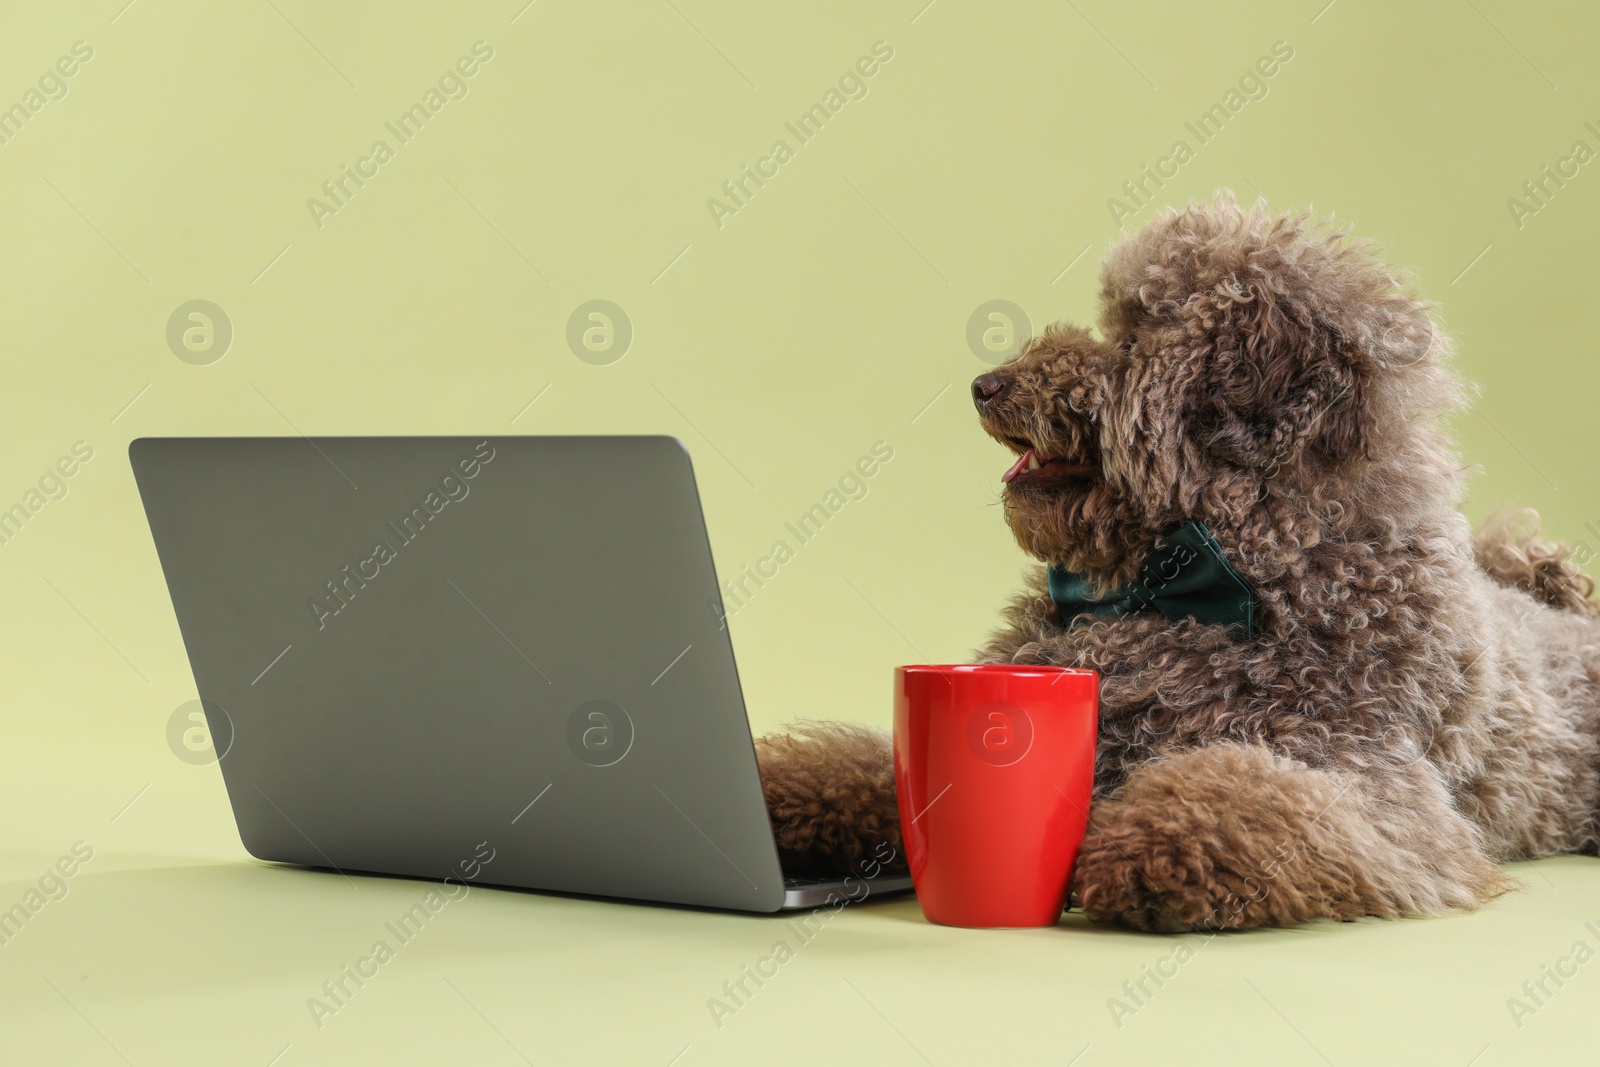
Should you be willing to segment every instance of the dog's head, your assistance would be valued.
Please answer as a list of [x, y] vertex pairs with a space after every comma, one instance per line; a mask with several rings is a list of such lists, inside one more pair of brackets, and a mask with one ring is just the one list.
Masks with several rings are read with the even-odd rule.
[[1431, 417], [1460, 403], [1458, 381], [1440, 362], [1449, 347], [1426, 308], [1366, 247], [1299, 217], [1271, 217], [1262, 206], [1243, 210], [1224, 194], [1214, 204], [1168, 212], [1116, 247], [1102, 269], [1100, 338], [1077, 326], [1056, 325], [1026, 343], [1016, 358], [973, 381], [973, 396], [985, 430], [1019, 457], [1005, 476], [1004, 498], [1011, 527], [1025, 552], [1114, 583], [1133, 577], [1153, 540], [1192, 518], [1238, 536], [1272, 527], [1338, 524], [1375, 509], [1389, 519], [1453, 493], [1457, 467]]

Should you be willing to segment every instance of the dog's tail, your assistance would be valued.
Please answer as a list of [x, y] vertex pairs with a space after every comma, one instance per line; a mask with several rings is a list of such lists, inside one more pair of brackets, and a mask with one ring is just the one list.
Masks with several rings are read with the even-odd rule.
[[1600, 615], [1600, 605], [1591, 599], [1596, 582], [1579, 567], [1594, 556], [1594, 550], [1585, 548], [1580, 559], [1566, 544], [1538, 536], [1539, 516], [1531, 509], [1520, 509], [1509, 513], [1491, 517], [1477, 534], [1474, 541], [1475, 557], [1479, 566], [1500, 584], [1525, 591], [1542, 602], [1558, 608], [1583, 614]]

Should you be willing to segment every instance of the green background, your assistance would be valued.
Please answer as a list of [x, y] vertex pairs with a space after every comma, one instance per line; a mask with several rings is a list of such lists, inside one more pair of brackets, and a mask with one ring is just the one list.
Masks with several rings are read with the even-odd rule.
[[[1600, 921], [1594, 861], [1561, 859], [1518, 870], [1529, 888], [1473, 916], [1253, 934], [1211, 942], [1119, 1029], [1106, 1002], [1177, 943], [1067, 921], [1051, 931], [982, 933], [929, 928], [910, 901], [852, 906], [719, 1030], [704, 1003], [782, 935], [771, 920], [483, 891], [452, 907], [319, 1031], [304, 1002], [427, 888], [411, 881], [325, 877], [255, 865], [239, 846], [216, 768], [188, 766], [167, 748], [167, 719], [195, 692], [125, 455], [138, 435], [670, 433], [694, 453], [715, 551], [724, 574], [755, 562], [879, 440], [895, 457], [731, 622], [755, 729], [805, 715], [887, 723], [891, 665], [966, 658], [1024, 567], [995, 503], [1008, 455], [977, 430], [966, 383], [988, 365], [967, 344], [969, 318], [988, 300], [1011, 301], [1032, 321], [1093, 320], [1096, 264], [1119, 234], [1107, 202], [1183, 138], [1195, 154], [1155, 196], [1174, 204], [1223, 188], [1350, 221], [1433, 297], [1483, 398], [1455, 423], [1474, 477], [1468, 510], [1534, 505], [1551, 533], [1600, 547], [1600, 478], [1593, 461], [1595, 168], [1588, 163], [1519, 227], [1506, 202], [1600, 125], [1594, 13], [1572, 4], [1396, 3], [983, 5], [954, 0], [779, 7], [689, 1], [339, 4], [109, 0], [0, 9], [0, 108], [20, 100], [77, 40], [94, 54], [0, 150], [0, 508], [18, 501], [80, 439], [95, 456], [0, 552], [0, 647], [5, 648], [0, 907], [9, 906], [78, 839], [97, 850], [69, 887], [0, 952], [0, 1058], [7, 1062], [168, 1063], [520, 1062], [1029, 1062], [1521, 1063], [1592, 1048], [1596, 974], [1579, 973], [1519, 1029], [1505, 1003]], [[165, 336], [174, 309], [202, 298], [222, 307], [235, 333], [226, 356], [206, 366], [177, 359]], [[568, 348], [568, 318], [594, 298], [621, 306], [635, 335], [621, 360], [594, 366]], [[480, 39], [494, 55], [407, 145], [384, 131]], [[785, 130], [881, 40], [894, 54], [807, 144]], [[1206, 145], [1186, 130], [1281, 40], [1294, 54]], [[382, 137], [396, 154], [320, 228], [306, 202]], [[706, 202], [782, 138], [794, 156], [720, 228]]]

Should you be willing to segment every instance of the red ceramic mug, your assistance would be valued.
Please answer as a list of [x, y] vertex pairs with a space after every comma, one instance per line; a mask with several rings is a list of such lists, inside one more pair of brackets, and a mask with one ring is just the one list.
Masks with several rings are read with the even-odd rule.
[[1034, 927], [1055, 925], [1063, 910], [1072, 871], [1086, 827], [1092, 789], [1098, 721], [1098, 673], [1039, 665], [905, 665], [895, 670], [894, 768], [901, 827], [918, 901], [929, 922], [961, 927]]

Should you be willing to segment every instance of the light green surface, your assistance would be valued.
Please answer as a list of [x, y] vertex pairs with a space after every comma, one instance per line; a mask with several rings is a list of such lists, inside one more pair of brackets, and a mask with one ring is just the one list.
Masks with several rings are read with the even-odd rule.
[[[1598, 973], [1586, 966], [1518, 1029], [1506, 1001], [1581, 940], [1600, 950], [1600, 863], [1573, 857], [1518, 870], [1529, 888], [1471, 917], [1232, 936], [1207, 945], [1120, 1030], [1106, 1002], [1178, 942], [1065, 923], [1055, 931], [978, 933], [928, 927], [909, 901], [847, 909], [719, 1031], [705, 1003], [784, 934], [772, 920], [481, 891], [449, 907], [319, 1031], [305, 1003], [427, 887], [278, 870], [250, 862], [237, 841], [216, 769], [181, 763], [166, 744], [168, 716], [195, 694], [124, 453], [129, 438], [153, 434], [668, 432], [695, 453], [716, 553], [725, 573], [755, 562], [879, 440], [895, 457], [732, 621], [755, 727], [809, 714], [888, 723], [888, 672], [895, 662], [959, 659], [980, 640], [1023, 563], [993, 506], [1005, 454], [979, 435], [964, 391], [984, 365], [966, 345], [968, 318], [985, 300], [1011, 300], [1038, 324], [1093, 315], [1094, 265], [1116, 234], [1107, 201], [1185, 138], [1195, 153], [1157, 196], [1177, 202], [1226, 185], [1284, 208], [1313, 204], [1378, 237], [1436, 299], [1485, 398], [1459, 422], [1479, 516], [1501, 502], [1539, 506], [1552, 533], [1600, 545], [1593, 411], [1597, 163], [1589, 163], [1519, 228], [1506, 201], [1600, 126], [1593, 44], [1600, 18], [1571, 3], [1114, 5], [1098, 0], [1006, 10], [955, 0], [776, 8], [691, 1], [385, 4], [103, 2], [5, 5], [0, 14], [0, 107], [24, 95], [79, 40], [94, 53], [0, 150], [0, 508], [19, 500], [81, 439], [95, 454], [0, 552], [0, 646], [5, 648], [0, 907], [9, 906], [79, 839], [96, 854], [0, 953], [0, 1063], [269, 1063], [428, 1062], [576, 1062], [699, 1063], [919, 1062], [1093, 1063], [1556, 1063], [1592, 1053]], [[320, 229], [305, 204], [481, 39], [494, 57]], [[176, 359], [164, 337], [174, 308], [199, 298], [223, 307], [236, 334], [225, 359], [200, 367]], [[592, 298], [624, 307], [636, 334], [621, 362], [594, 367], [567, 350], [567, 318]], [[809, 144], [785, 130], [881, 40], [894, 54]], [[1185, 130], [1281, 40], [1295, 53], [1207, 145]], [[719, 230], [705, 202], [780, 139], [794, 154]]]

